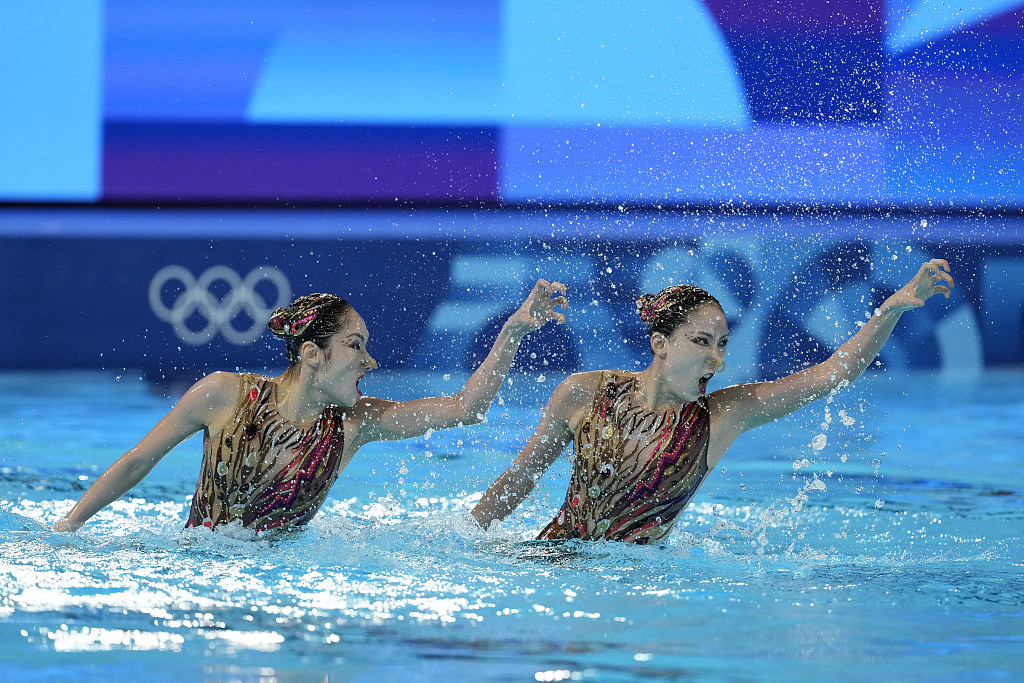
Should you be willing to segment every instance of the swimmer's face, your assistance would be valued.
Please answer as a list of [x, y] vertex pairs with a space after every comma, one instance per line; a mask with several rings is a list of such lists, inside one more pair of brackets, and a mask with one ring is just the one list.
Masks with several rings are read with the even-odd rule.
[[377, 364], [366, 350], [369, 336], [365, 321], [352, 309], [347, 315], [341, 329], [330, 338], [330, 343], [324, 354], [325, 360], [320, 369], [319, 382], [322, 390], [334, 404], [345, 407], [353, 407], [361, 394], [358, 384], [367, 371], [377, 368]]
[[705, 393], [709, 382], [724, 359], [729, 338], [727, 322], [724, 312], [717, 304], [707, 303], [691, 313], [688, 320], [669, 335], [663, 345], [669, 390], [682, 401], [692, 402]]

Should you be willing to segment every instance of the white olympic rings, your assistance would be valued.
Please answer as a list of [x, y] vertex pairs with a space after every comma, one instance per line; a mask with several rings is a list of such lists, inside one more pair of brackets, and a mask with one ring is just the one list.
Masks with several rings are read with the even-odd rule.
[[[284, 273], [272, 266], [261, 266], [254, 269], [243, 278], [232, 268], [222, 265], [210, 267], [197, 280], [188, 269], [177, 265], [168, 265], [155, 274], [149, 286], [149, 301], [152, 311], [160, 320], [170, 323], [179, 339], [188, 344], [197, 346], [208, 343], [219, 333], [227, 340], [237, 345], [253, 344], [262, 334], [271, 313], [278, 307], [287, 306], [291, 298], [290, 284]], [[266, 280], [276, 287], [277, 301], [268, 305], [263, 296], [256, 291], [256, 285]], [[165, 285], [178, 282], [183, 289], [169, 307], [164, 303], [163, 292]], [[211, 292], [210, 286], [217, 281], [227, 283], [228, 289], [226, 296], [220, 298]], [[244, 310], [250, 320], [248, 329], [237, 329], [233, 324], [239, 313]], [[199, 329], [192, 329], [186, 322], [205, 318], [205, 324]]]

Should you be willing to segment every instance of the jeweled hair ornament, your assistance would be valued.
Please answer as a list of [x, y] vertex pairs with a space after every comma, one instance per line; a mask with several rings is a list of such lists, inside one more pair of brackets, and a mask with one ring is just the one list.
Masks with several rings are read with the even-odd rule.
[[635, 300], [636, 306], [639, 317], [646, 325], [650, 326], [654, 324], [661, 313], [671, 308], [675, 305], [687, 299], [687, 295], [691, 294], [696, 290], [704, 291], [692, 284], [680, 284], [666, 287], [656, 295], [644, 295]]
[[275, 336], [286, 338], [296, 338], [301, 336], [317, 318], [322, 308], [336, 298], [331, 295], [319, 293], [301, 297], [287, 308], [279, 308], [274, 311], [267, 326]]

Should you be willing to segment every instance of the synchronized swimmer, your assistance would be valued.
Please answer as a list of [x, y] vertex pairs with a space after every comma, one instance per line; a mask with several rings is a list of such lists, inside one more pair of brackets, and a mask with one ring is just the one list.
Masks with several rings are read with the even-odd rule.
[[717, 300], [698, 286], [676, 285], [637, 300], [638, 313], [648, 329], [652, 362], [643, 372], [609, 371], [576, 373], [562, 382], [548, 401], [535, 432], [513, 464], [491, 485], [471, 513], [483, 528], [513, 512], [556, 458], [572, 443], [573, 467], [564, 502], [554, 519], [539, 532], [538, 539], [580, 539], [656, 543], [666, 537], [707, 476], [741, 433], [781, 418], [855, 380], [875, 358], [904, 312], [922, 305], [937, 292], [949, 297], [954, 283], [946, 260], [934, 259], [922, 265], [910, 282], [888, 298], [867, 323], [826, 361], [774, 381], [739, 384], [706, 394], [708, 384], [723, 367], [729, 335], [725, 313]]
[[367, 351], [369, 333], [362, 317], [344, 300], [326, 293], [301, 297], [288, 308], [275, 310], [267, 327], [285, 342], [289, 368], [277, 378], [245, 373], [217, 372], [200, 379], [136, 446], [123, 455], [99, 477], [53, 530], [74, 532], [94, 514], [138, 484], [173, 447], [202, 430], [204, 458], [187, 525], [213, 528], [234, 522], [255, 533], [303, 526], [317, 513], [337, 477], [361, 446], [369, 442], [412, 438], [434, 430], [479, 423], [504, 380], [524, 336], [550, 321], [565, 322], [566, 286], [539, 280], [518, 310], [506, 321], [489, 353], [458, 394], [400, 402], [362, 396], [358, 381], [378, 365]]

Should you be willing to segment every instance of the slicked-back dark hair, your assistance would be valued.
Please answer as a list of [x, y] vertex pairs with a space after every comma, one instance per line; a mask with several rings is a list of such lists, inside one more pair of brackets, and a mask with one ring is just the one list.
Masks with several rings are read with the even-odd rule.
[[349, 314], [353, 311], [353, 307], [345, 300], [330, 294], [315, 293], [298, 298], [288, 307], [275, 310], [268, 323], [268, 327], [274, 335], [286, 341], [286, 355], [290, 365], [296, 365], [300, 359], [300, 350], [303, 343], [310, 340], [325, 351], [328, 347], [330, 337], [342, 329]]
[[677, 329], [688, 322], [691, 314], [704, 305], [712, 303], [722, 308], [720, 302], [704, 289], [689, 284], [667, 286], [657, 294], [644, 294], [636, 300], [637, 311], [640, 318], [647, 326], [649, 337], [656, 333], [661, 333], [668, 337]]

